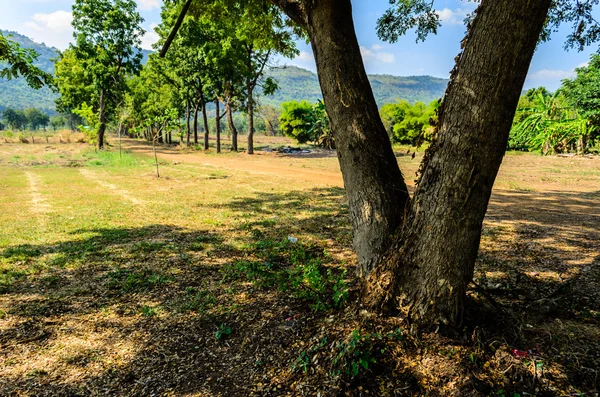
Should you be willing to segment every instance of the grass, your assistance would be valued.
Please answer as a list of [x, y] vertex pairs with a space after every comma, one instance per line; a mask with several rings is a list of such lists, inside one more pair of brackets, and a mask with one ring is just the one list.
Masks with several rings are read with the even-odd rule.
[[[336, 395], [393, 395], [390, 383], [412, 395], [459, 395], [476, 390], [475, 395], [522, 394], [552, 395], [594, 391], [597, 387], [599, 322], [598, 223], [598, 162], [594, 159], [553, 158], [524, 154], [508, 156], [500, 172], [483, 233], [475, 280], [483, 290], [469, 290], [469, 301], [476, 305], [465, 313], [464, 328], [458, 337], [429, 333], [417, 339], [405, 334], [397, 320], [366, 316], [358, 306], [351, 233], [343, 189], [267, 169], [315, 170], [317, 174], [339, 172], [336, 157], [303, 158], [290, 156], [192, 153], [198, 161], [161, 160], [161, 178], [155, 178], [152, 161], [134, 152], [97, 152], [82, 144], [2, 144], [0, 140], [0, 350], [0, 395], [210, 395]], [[413, 159], [398, 147], [398, 161], [409, 182], [422, 154]], [[511, 350], [528, 351], [529, 361], [513, 356]], [[501, 310], [491, 306], [486, 295], [502, 306]], [[538, 301], [551, 298], [553, 305]], [[238, 169], [227, 165], [239, 161]]]

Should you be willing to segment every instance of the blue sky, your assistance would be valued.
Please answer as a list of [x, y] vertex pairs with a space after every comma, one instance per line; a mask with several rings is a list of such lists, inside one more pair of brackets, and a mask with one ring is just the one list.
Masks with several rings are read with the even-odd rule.
[[[453, 66], [454, 58], [459, 53], [459, 43], [466, 29], [462, 23], [465, 14], [473, 10], [475, 6], [473, 2], [457, 0], [435, 0], [435, 6], [442, 18], [442, 25], [437, 36], [430, 36], [425, 43], [416, 43], [414, 35], [410, 34], [403, 38], [397, 43], [391, 44], [380, 41], [376, 34], [376, 22], [388, 5], [388, 0], [353, 0], [355, 24], [359, 41], [368, 73], [400, 75], [430, 75], [438, 77], [447, 77]], [[30, 37], [35, 40], [64, 50], [72, 38], [72, 31], [70, 25], [72, 0], [0, 0], [0, 28], [17, 31]], [[589, 59], [590, 54], [597, 50], [597, 46], [591, 47], [580, 53], [572, 50], [568, 52], [562, 48], [570, 27], [566, 26], [554, 35], [551, 41], [540, 45], [534, 58], [525, 87], [528, 88], [543, 85], [552, 90], [558, 88], [561, 80], [572, 76], [575, 68], [585, 64]], [[148, 31], [144, 39], [143, 47], [149, 48], [156, 39], [156, 35], [152, 29], [160, 20], [159, 12], [163, 0], [136, 0], [141, 14], [145, 20], [144, 27]], [[293, 60], [283, 59], [276, 61], [280, 64], [292, 64], [315, 71], [314, 61], [310, 47], [301, 41], [298, 46], [301, 51], [300, 56]]]

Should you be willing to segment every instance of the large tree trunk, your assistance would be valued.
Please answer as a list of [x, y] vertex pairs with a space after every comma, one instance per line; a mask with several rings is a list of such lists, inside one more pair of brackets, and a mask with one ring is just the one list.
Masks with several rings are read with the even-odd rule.
[[390, 237], [399, 225], [409, 199], [409, 195], [386, 132], [380, 117], [364, 67], [353, 24], [350, 0], [324, 0], [317, 2], [311, 13], [311, 22], [307, 27], [316, 61], [319, 79], [332, 129], [335, 133], [338, 157], [343, 175], [354, 232], [354, 247], [359, 259], [359, 276], [367, 275], [390, 245]]
[[202, 110], [204, 129], [204, 150], [208, 150], [209, 148], [209, 130], [207, 114], [206, 105], [206, 101], [203, 95], [202, 100]]
[[[363, 66], [354, 32], [349, 0], [295, 1], [273, 0], [295, 21], [305, 26], [311, 39], [324, 99], [336, 138], [340, 163], [348, 196], [355, 235], [355, 249], [358, 255], [362, 275], [367, 274], [376, 261], [380, 263], [365, 282], [365, 304], [376, 309], [395, 307], [404, 308], [410, 319], [422, 324], [457, 323], [460, 319], [467, 285], [471, 281], [480, 238], [482, 224], [494, 181], [502, 159], [518, 99], [551, 0], [484, 0], [468, 37], [464, 53], [459, 57], [439, 117], [439, 138], [427, 152], [415, 197], [410, 200], [379, 116]], [[389, 236], [395, 231], [393, 245], [384, 258], [380, 257], [389, 245]]]
[[104, 139], [106, 127], [106, 111], [105, 94], [105, 90], [101, 90], [100, 96], [99, 113], [99, 125], [97, 133], [98, 149], [103, 151], [104, 145]]
[[217, 153], [221, 153], [221, 141], [220, 134], [221, 136], [220, 119], [221, 119], [220, 114], [220, 103], [218, 97], [216, 100], [215, 98], [216, 114], [215, 120], [216, 122], [216, 151]]
[[389, 255], [369, 276], [364, 301], [371, 307], [400, 307], [414, 322], [422, 324], [460, 323], [467, 285], [471, 282], [479, 246], [482, 225], [495, 179], [503, 157], [515, 111], [536, 45], [552, 0], [484, 0], [480, 6], [467, 39], [463, 54], [459, 57], [439, 115], [439, 135], [426, 154], [418, 186], [404, 225], [397, 235]]
[[238, 132], [233, 120], [233, 112], [229, 97], [228, 97], [226, 107], [226, 115], [229, 131], [231, 135], [232, 145], [231, 150], [237, 152], [238, 150]]

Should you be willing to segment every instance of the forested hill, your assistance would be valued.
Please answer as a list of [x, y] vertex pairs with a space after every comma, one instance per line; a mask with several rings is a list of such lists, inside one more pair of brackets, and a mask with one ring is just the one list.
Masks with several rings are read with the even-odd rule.
[[[374, 94], [375, 98], [379, 107], [386, 103], [394, 102], [399, 99], [403, 99], [413, 102], [419, 101], [427, 103], [443, 96], [448, 80], [429, 76], [410, 76], [404, 77], [388, 75], [368, 75]], [[273, 97], [261, 97], [261, 103], [277, 106], [282, 102], [293, 100], [307, 100], [311, 102], [315, 102], [322, 97], [316, 73], [294, 66], [287, 66], [270, 69], [268, 75], [278, 80], [280, 88]]]
[[[14, 79], [9, 81], [5, 79], [0, 79], [0, 112], [9, 107], [16, 109], [23, 109], [31, 107], [37, 108], [49, 114], [55, 113], [55, 100], [58, 96], [48, 88], [37, 90], [30, 88], [24, 79]], [[58, 50], [33, 41], [31, 39], [16, 32], [2, 30], [2, 34], [21, 45], [22, 47], [34, 49], [39, 55], [38, 59], [34, 64], [43, 70], [49, 73], [54, 73], [54, 64], [52, 60], [58, 56]], [[144, 56], [143, 63], [147, 61], [150, 51], [142, 50]]]
[[[53, 113], [55, 108], [54, 102], [56, 95], [49, 88], [45, 88], [38, 90], [31, 89], [26, 83], [25, 79], [14, 79], [10, 81], [4, 79], [0, 79], [0, 113], [7, 107], [19, 109], [24, 109], [30, 107], [36, 107], [48, 113]], [[36, 43], [27, 37], [14, 32], [2, 30], [2, 34], [26, 48], [33, 48], [39, 55], [38, 59], [34, 64], [46, 72], [53, 73], [54, 68], [52, 59], [57, 57], [58, 54], [57, 49], [48, 47], [44, 44], [40, 44]]]
[[[387, 75], [370, 75], [369, 77], [378, 106], [401, 99], [405, 99], [411, 102], [420, 101], [428, 103], [443, 96], [448, 80], [429, 76], [416, 76], [402, 77]], [[307, 100], [311, 102], [315, 102], [322, 97], [316, 73], [293, 66], [287, 66], [270, 69], [268, 75], [278, 80], [280, 88], [273, 97], [264, 97], [260, 98], [261, 103], [279, 107], [282, 102], [293, 100]], [[35, 107], [51, 114], [55, 112], [54, 100], [58, 96], [48, 88], [37, 90], [29, 88], [23, 79], [16, 79], [9, 81], [0, 78], [0, 112], [9, 107], [20, 109]], [[39, 57], [35, 64], [43, 70], [52, 73], [54, 69], [52, 59], [58, 57], [57, 49], [48, 47], [44, 44], [36, 43], [27, 37], [14, 32], [2, 31], [2, 33], [26, 48], [33, 48], [38, 52]], [[144, 63], [151, 52], [144, 50]]]

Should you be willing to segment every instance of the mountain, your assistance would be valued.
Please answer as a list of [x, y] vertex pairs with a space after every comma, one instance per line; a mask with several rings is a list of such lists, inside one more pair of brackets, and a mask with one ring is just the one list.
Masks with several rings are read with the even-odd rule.
[[[31, 107], [36, 107], [47, 113], [51, 114], [56, 113], [54, 100], [58, 96], [46, 87], [36, 90], [29, 87], [23, 78], [9, 80], [0, 79], [0, 113], [7, 107], [19, 109], [23, 109]], [[26, 48], [32, 48], [40, 55], [34, 65], [46, 72], [53, 73], [54, 67], [52, 59], [58, 57], [58, 50], [45, 45], [36, 43], [27, 37], [15, 32], [1, 30], [2, 34], [9, 39]]]
[[[46, 87], [36, 90], [29, 87], [24, 79], [19, 78], [10, 80], [0, 79], [0, 113], [8, 107], [16, 109], [23, 109], [31, 107], [35, 107], [51, 115], [56, 114], [54, 101], [59, 96], [50, 89]], [[34, 65], [46, 72], [53, 74], [54, 70], [54, 66], [53, 59], [59, 55], [59, 50], [55, 48], [46, 46], [44, 43], [36, 43], [29, 38], [16, 32], [1, 30], [2, 34], [25, 48], [32, 48], [40, 55]], [[141, 62], [145, 64], [151, 51], [146, 50], [142, 50], [143, 58]]]
[[[413, 76], [403, 77], [388, 75], [368, 75], [378, 107], [402, 98], [411, 102], [421, 101], [427, 103], [443, 96], [448, 80], [429, 76]], [[278, 107], [284, 102], [292, 100], [307, 100], [313, 103], [322, 98], [316, 73], [294, 66], [271, 68], [266, 74], [277, 80], [280, 88], [273, 96], [259, 98], [262, 104]], [[58, 96], [48, 88], [37, 90], [31, 89], [26, 83], [24, 79], [14, 79], [10, 81], [0, 78], [0, 112], [9, 107], [20, 109], [31, 107], [36, 107], [50, 114], [56, 113], [54, 101]], [[27, 48], [32, 48], [40, 55], [34, 64], [46, 72], [53, 73], [54, 69], [53, 59], [58, 56], [58, 50], [42, 44], [36, 43], [27, 37], [15, 32], [1, 31], [5, 36]], [[150, 51], [143, 50], [143, 64], [147, 61]]]
[[[405, 77], [388, 75], [368, 75], [378, 107], [384, 104], [394, 102], [401, 98], [412, 103], [419, 101], [427, 103], [442, 97], [446, 88], [448, 80], [429, 76], [409, 76]], [[307, 100], [311, 102], [315, 102], [322, 97], [317, 75], [310, 71], [294, 66], [286, 66], [268, 70], [267, 75], [278, 81], [280, 89], [271, 97], [261, 97], [261, 103], [278, 107], [283, 102], [291, 100]]]

